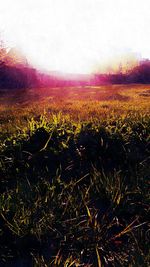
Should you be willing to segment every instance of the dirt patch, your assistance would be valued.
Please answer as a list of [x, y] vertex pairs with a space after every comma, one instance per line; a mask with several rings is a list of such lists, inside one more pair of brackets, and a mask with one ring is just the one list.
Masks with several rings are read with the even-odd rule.
[[141, 96], [146, 97], [150, 97], [150, 90], [146, 90], [142, 92], [138, 95]]
[[128, 101], [130, 100], [130, 97], [128, 96], [123, 95], [119, 94], [115, 94], [108, 96], [104, 99], [107, 100], [109, 100], [107, 101], [112, 100], [126, 101]]

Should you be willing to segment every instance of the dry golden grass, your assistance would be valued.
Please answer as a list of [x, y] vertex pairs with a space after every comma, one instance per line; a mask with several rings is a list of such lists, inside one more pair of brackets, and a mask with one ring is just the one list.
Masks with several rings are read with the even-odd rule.
[[109, 86], [101, 86], [97, 87], [93, 86], [82, 87], [54, 88], [50, 88], [30, 89], [17, 91], [1, 92], [0, 108], [1, 132], [11, 134], [20, 129], [24, 129], [28, 126], [28, 121], [33, 117], [37, 119], [42, 114], [46, 114], [47, 118], [51, 119], [52, 115], [60, 112], [65, 116], [66, 120], [85, 121], [101, 120], [105, 119], [122, 117], [139, 114], [150, 114], [150, 85], [113, 85]]
[[[26, 257], [29, 267], [32, 260], [34, 267], [67, 266], [115, 266], [133, 267], [138, 266], [149, 266], [149, 259], [147, 247], [148, 243], [148, 207], [149, 203], [148, 186], [149, 167], [150, 105], [150, 86], [138, 85], [124, 86], [120, 85], [95, 87], [57, 88], [30, 89], [22, 91], [1, 92], [0, 110], [1, 128], [1, 148], [0, 164], [1, 170], [0, 191], [0, 263], [5, 262], [8, 266], [11, 261], [10, 257], [14, 258], [15, 267], [22, 265], [22, 256]], [[17, 266], [18, 254], [21, 258]]]

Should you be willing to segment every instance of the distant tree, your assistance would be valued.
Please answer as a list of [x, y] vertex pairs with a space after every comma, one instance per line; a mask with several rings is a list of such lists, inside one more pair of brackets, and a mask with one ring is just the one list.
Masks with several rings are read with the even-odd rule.
[[5, 59], [7, 54], [7, 49], [4, 45], [4, 42], [0, 40], [0, 65], [3, 65], [5, 63]]
[[140, 62], [139, 65], [134, 68], [133, 68], [128, 75], [128, 78], [129, 82], [133, 82], [138, 83], [146, 84], [150, 83], [150, 60], [144, 60]]
[[5, 89], [27, 88], [36, 86], [38, 83], [37, 75], [36, 70], [28, 65], [29, 66], [22, 64], [18, 64], [18, 62], [13, 61], [13, 57], [10, 56], [8, 51], [6, 47], [4, 45], [3, 41], [0, 41], [0, 88]]

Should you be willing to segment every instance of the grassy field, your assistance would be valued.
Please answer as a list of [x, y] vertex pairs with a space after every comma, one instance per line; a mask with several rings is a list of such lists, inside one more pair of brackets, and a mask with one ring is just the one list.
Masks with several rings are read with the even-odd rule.
[[150, 266], [149, 241], [149, 192], [150, 156], [150, 85], [113, 85], [113, 86], [64, 88], [48, 88], [8, 91], [0, 91], [0, 115], [1, 125], [0, 134], [1, 140], [0, 145], [1, 149], [0, 162], [1, 171], [0, 188], [0, 266], [12, 267], [17, 266], [29, 267], [70, 266], [127, 267]]

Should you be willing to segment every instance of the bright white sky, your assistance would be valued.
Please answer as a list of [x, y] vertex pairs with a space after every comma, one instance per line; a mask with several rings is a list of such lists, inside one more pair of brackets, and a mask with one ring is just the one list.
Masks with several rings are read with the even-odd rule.
[[115, 57], [128, 53], [139, 53], [143, 57], [150, 58], [150, 0], [0, 0], [0, 33], [5, 42], [11, 47], [17, 47], [21, 49], [30, 62], [35, 66], [51, 70], [56, 70], [64, 72], [81, 73], [89, 73], [94, 67], [106, 62], [110, 61]]

